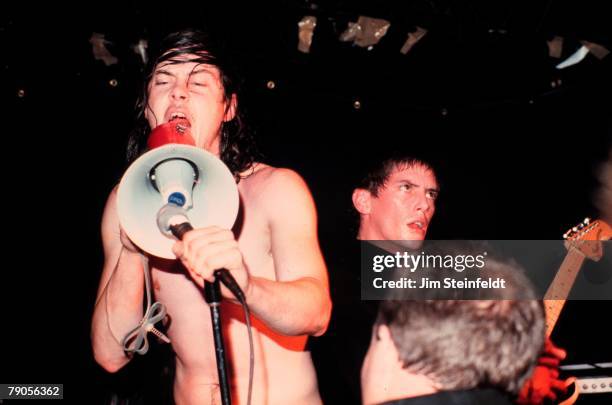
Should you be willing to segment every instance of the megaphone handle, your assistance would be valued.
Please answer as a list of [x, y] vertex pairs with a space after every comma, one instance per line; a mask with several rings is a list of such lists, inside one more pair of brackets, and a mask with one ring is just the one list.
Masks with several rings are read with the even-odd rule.
[[[241, 303], [246, 303], [244, 294], [235, 280], [229, 272], [225, 269], [219, 269], [214, 272], [215, 278], [215, 284], [218, 284], [219, 279], [234, 295]], [[217, 303], [221, 302], [221, 295], [219, 287], [213, 288], [209, 282], [205, 282], [205, 286], [204, 290], [206, 302], [210, 304], [214, 302]], [[177, 239], [182, 240], [184, 234], [194, 229], [188, 221], [177, 225], [171, 225], [168, 227], [171, 232]]]
[[[231, 405], [231, 400], [225, 355], [220, 307], [221, 298], [219, 273], [222, 271], [218, 270], [215, 273], [215, 279], [213, 283], [205, 281], [204, 288], [204, 294], [206, 302], [210, 305], [213, 334], [214, 339], [220, 390], [223, 405]], [[193, 229], [192, 225], [189, 222], [168, 226], [173, 235], [182, 241], [184, 234]]]
[[176, 225], [170, 225], [169, 228], [172, 233], [177, 239], [182, 240], [184, 235], [188, 232], [192, 230], [193, 230], [193, 226], [188, 222], [186, 222]]

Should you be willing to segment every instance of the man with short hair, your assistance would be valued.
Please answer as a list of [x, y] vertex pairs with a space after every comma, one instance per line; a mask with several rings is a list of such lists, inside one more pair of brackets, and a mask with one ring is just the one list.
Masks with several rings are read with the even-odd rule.
[[439, 189], [435, 174], [430, 165], [422, 160], [416, 158], [404, 156], [390, 158], [384, 161], [364, 178], [359, 187], [354, 190], [352, 197], [353, 204], [360, 217], [358, 239], [368, 240], [424, 241], [431, 220], [435, 212], [435, 204]]
[[[440, 190], [435, 172], [427, 161], [408, 155], [396, 154], [383, 160], [378, 161], [360, 181], [352, 194], [353, 205], [359, 216], [358, 241], [379, 240], [402, 241], [401, 245], [417, 248], [425, 238], [436, 209], [436, 203]], [[317, 358], [321, 358], [320, 383], [323, 398], [334, 402], [341, 401], [351, 404], [361, 403], [360, 393], [354, 391], [359, 381], [359, 370], [367, 350], [371, 334], [371, 326], [377, 318], [377, 301], [362, 301], [359, 277], [360, 263], [359, 244], [353, 241], [346, 250], [339, 253], [339, 258], [334, 261], [335, 294], [334, 299], [335, 308], [327, 337], [323, 337], [317, 348]], [[521, 397], [523, 403], [534, 404], [541, 403], [545, 397], [552, 398], [560, 391], [562, 382], [558, 380], [558, 363], [566, 354], [548, 341], [542, 359], [551, 361], [537, 367], [539, 375], [546, 374], [544, 378], [539, 378], [537, 386], [530, 381], [525, 384]]]
[[359, 216], [357, 239], [348, 241], [348, 246], [334, 246], [335, 257], [331, 262], [334, 269], [332, 276], [334, 291], [334, 310], [328, 333], [314, 344], [313, 352], [316, 356], [320, 387], [323, 399], [328, 403], [360, 404], [359, 373], [370, 339], [372, 325], [376, 317], [377, 301], [361, 301], [360, 291], [360, 240], [381, 240], [410, 241], [420, 243], [424, 239], [435, 211], [435, 205], [439, 190], [435, 174], [430, 164], [423, 160], [408, 155], [395, 155], [375, 163], [359, 182], [352, 194], [353, 205]]
[[410, 300], [407, 291], [393, 291], [389, 300], [381, 302], [370, 345], [362, 370], [362, 392], [364, 404], [409, 405], [458, 404], [465, 405], [510, 404], [532, 372], [544, 342], [545, 321], [542, 303], [536, 300], [533, 291], [516, 264], [489, 255], [482, 270], [505, 280], [506, 288], [492, 289], [487, 292], [486, 300], [448, 300], [441, 290], [438, 299]]

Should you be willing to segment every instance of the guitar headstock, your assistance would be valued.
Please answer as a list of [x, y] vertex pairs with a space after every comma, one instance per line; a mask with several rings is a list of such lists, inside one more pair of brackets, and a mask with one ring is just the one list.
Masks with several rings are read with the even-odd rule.
[[585, 220], [567, 231], [563, 236], [566, 241], [565, 245], [568, 249], [573, 248], [578, 250], [591, 260], [598, 261], [603, 254], [601, 240], [610, 240], [612, 237], [612, 228], [606, 222], [599, 220], [591, 221], [588, 217]]

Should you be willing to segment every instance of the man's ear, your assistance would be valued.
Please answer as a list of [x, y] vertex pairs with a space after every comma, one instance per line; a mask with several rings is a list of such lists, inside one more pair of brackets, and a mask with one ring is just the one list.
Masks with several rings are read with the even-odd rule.
[[372, 198], [371, 194], [368, 190], [360, 188], [356, 188], [353, 192], [352, 197], [352, 201], [355, 208], [361, 215], [369, 214], [371, 210], [371, 198]]
[[225, 109], [225, 112], [223, 120], [224, 122], [228, 122], [234, 119], [236, 113], [237, 105], [237, 98], [235, 92], [231, 97], [229, 102]]
[[387, 344], [392, 343], [390, 344], [394, 344], [392, 339], [391, 334], [389, 327], [385, 324], [380, 323], [382, 324], [379, 324], [375, 325], [376, 330], [375, 331], [377, 341], [381, 341]]

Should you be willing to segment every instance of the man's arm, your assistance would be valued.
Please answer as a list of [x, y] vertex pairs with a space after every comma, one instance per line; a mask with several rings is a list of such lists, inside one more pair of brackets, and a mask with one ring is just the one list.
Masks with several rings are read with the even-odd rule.
[[91, 336], [94, 356], [97, 362], [109, 372], [116, 372], [130, 360], [123, 351], [122, 340], [127, 333], [137, 326], [142, 317], [142, 306], [144, 290], [144, 276], [141, 256], [137, 249], [121, 231], [118, 220], [116, 208], [116, 188], [109, 195], [103, 216], [101, 230], [105, 261], [99, 287], [92, 321]]
[[272, 251], [277, 281], [269, 280], [259, 277], [251, 277], [247, 293], [247, 301], [255, 314], [278, 332], [289, 335], [299, 335], [306, 334], [318, 336], [324, 333], [328, 326], [332, 306], [329, 294], [328, 278], [325, 264], [320, 249], [317, 236], [317, 218], [315, 205], [307, 186], [299, 175], [289, 169], [274, 169], [268, 179], [262, 196], [260, 209], [264, 211], [269, 220]]
[[[269, 173], [258, 173], [266, 178], [258, 180], [256, 195], [251, 195], [251, 209], [264, 216], [268, 225], [269, 235], [262, 234], [261, 238], [270, 237], [275, 270], [275, 280], [250, 275], [231, 231], [213, 227], [197, 229], [185, 234], [182, 242], [177, 242], [173, 248], [174, 253], [179, 257], [194, 280], [201, 287], [205, 280], [213, 281], [215, 270], [224, 268], [230, 271], [244, 292], [251, 311], [275, 331], [287, 335], [322, 335], [327, 328], [331, 311], [327, 273], [318, 243], [316, 224], [316, 212], [313, 200], [304, 181], [293, 171], [285, 169], [270, 169]], [[223, 289], [225, 297], [232, 298], [228, 291]]]

